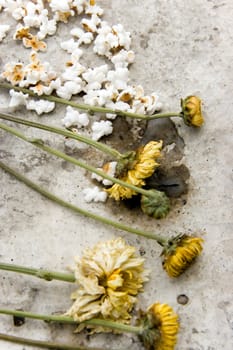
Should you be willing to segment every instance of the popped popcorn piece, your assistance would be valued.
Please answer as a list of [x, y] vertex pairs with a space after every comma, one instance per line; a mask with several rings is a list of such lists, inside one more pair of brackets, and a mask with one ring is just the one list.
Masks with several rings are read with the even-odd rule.
[[52, 35], [56, 33], [57, 27], [57, 23], [55, 19], [48, 19], [47, 15], [44, 14], [44, 11], [41, 16], [41, 22], [38, 33], [37, 34], [39, 40], [45, 39], [44, 38], [48, 35]]
[[69, 53], [71, 53], [79, 48], [79, 45], [77, 41], [73, 41], [75, 40], [72, 38], [66, 41], [62, 42], [61, 41], [60, 47], [61, 45], [61, 48]]
[[29, 110], [35, 110], [38, 115], [40, 115], [44, 113], [48, 113], [55, 109], [55, 103], [53, 102], [48, 101], [44, 100], [37, 100], [31, 99], [27, 101], [26, 102], [26, 108]]
[[25, 75], [25, 71], [22, 63], [16, 63], [16, 64], [13, 62], [5, 65], [5, 71], [0, 75], [8, 81], [13, 85], [17, 85], [18, 84], [23, 80]]
[[124, 47], [127, 50], [129, 50], [131, 43], [131, 37], [130, 32], [126, 32], [122, 24], [116, 24], [118, 25], [113, 25], [112, 29], [114, 34], [118, 37], [119, 45], [120, 47]]
[[106, 192], [104, 191], [102, 191], [96, 186], [92, 188], [87, 188], [83, 190], [84, 198], [85, 201], [89, 203], [93, 201], [96, 202], [105, 202], [108, 196]]
[[32, 34], [29, 32], [30, 28], [31, 27], [26, 26], [22, 26], [21, 24], [17, 26], [16, 31], [13, 37], [14, 40], [23, 40], [21, 39], [26, 38], [31, 39], [32, 38]]
[[35, 51], [45, 51], [47, 48], [47, 46], [45, 42], [39, 40], [37, 36], [35, 35], [34, 37], [32, 34], [31, 38], [27, 38], [25, 37], [21, 40], [23, 40], [23, 43], [26, 48], [30, 48], [34, 50]]
[[69, 100], [71, 99], [72, 95], [78, 94], [79, 93], [83, 90], [84, 84], [83, 80], [79, 78], [78, 78], [74, 81], [68, 81], [64, 83], [64, 85], [59, 87], [56, 91], [57, 95], [62, 98]]
[[66, 111], [65, 117], [62, 120], [62, 124], [67, 128], [74, 125], [78, 127], [87, 126], [89, 123], [89, 117], [87, 113], [81, 113], [75, 109], [70, 106], [67, 106]]
[[87, 94], [83, 96], [84, 103], [89, 104], [93, 106], [104, 106], [108, 104], [111, 100], [117, 96], [116, 92], [110, 87], [109, 89], [99, 89], [97, 90], [85, 89], [86, 93]]
[[96, 5], [88, 5], [85, 10], [85, 14], [91, 15], [96, 14], [94, 15], [102, 16], [104, 12], [102, 8], [100, 6]]
[[46, 12], [48, 16], [48, 11], [45, 9], [44, 8], [43, 3], [38, 2], [36, 3], [30, 2], [32, 1], [27, 1], [23, 6], [25, 9], [25, 14], [23, 18], [22, 18], [25, 25], [25, 26], [38, 28], [40, 26], [41, 22], [41, 16], [43, 10], [45, 15]]
[[145, 96], [140, 98], [141, 102], [143, 102], [144, 105], [147, 113], [149, 114], [153, 114], [155, 111], [159, 111], [161, 109], [162, 105], [162, 104], [158, 102], [158, 98], [157, 94], [153, 93], [149, 96]]
[[90, 44], [93, 40], [94, 38], [93, 33], [89, 32], [85, 32], [80, 28], [77, 27], [77, 28], [72, 29], [70, 32], [71, 35], [78, 38], [78, 45], [85, 44]]
[[43, 94], [49, 95], [55, 90], [59, 89], [61, 86], [61, 80], [62, 79], [58, 78], [54, 80], [53, 81], [52, 79], [49, 85], [44, 85], [41, 83], [39, 83], [32, 87], [30, 87], [30, 91], [31, 90], [39, 95], [39, 96]]
[[69, 12], [70, 10], [70, 0], [51, 0], [49, 3], [49, 5], [51, 8], [53, 12], [59, 11], [62, 12]]
[[10, 25], [0, 25], [0, 42], [6, 37], [7, 33], [10, 29]]
[[81, 23], [84, 29], [88, 32], [95, 33], [97, 32], [97, 28], [101, 22], [101, 19], [96, 15], [94, 13], [91, 17], [91, 19], [87, 19], [85, 18], [81, 20]]
[[112, 70], [108, 71], [107, 75], [107, 79], [110, 83], [106, 84], [106, 88], [107, 87], [110, 85], [111, 85], [117, 89], [119, 90], [123, 90], [127, 88], [128, 85], [127, 84], [129, 80], [129, 72], [127, 68], [116, 68], [116, 70]]
[[71, 62], [74, 63], [78, 62], [80, 58], [81, 58], [83, 54], [83, 50], [82, 50], [79, 48], [78, 48], [74, 50], [71, 55]]
[[132, 50], [128, 51], [123, 49], [116, 54], [111, 57], [111, 62], [114, 64], [115, 68], [127, 68], [129, 64], [133, 63], [135, 59], [135, 55], [133, 51]]
[[30, 95], [24, 93], [15, 91], [16, 90], [11, 89], [9, 92], [9, 94], [11, 97], [9, 104], [9, 107], [13, 109], [17, 109], [17, 107], [21, 106], [25, 106], [27, 102], [28, 96]]
[[111, 134], [113, 130], [112, 122], [111, 121], [107, 121], [101, 120], [103, 121], [95, 122], [93, 123], [91, 128], [92, 130], [92, 138], [93, 140], [98, 141], [101, 137], [106, 136]]
[[108, 65], [105, 64], [98, 67], [92, 68], [87, 69], [85, 73], [83, 73], [83, 77], [87, 83], [85, 90], [96, 90], [101, 88], [102, 84], [106, 79], [108, 70]]
[[[109, 162], [105, 164], [104, 164], [103, 168], [98, 168], [96, 169], [101, 170], [103, 171], [110, 176], [114, 177], [116, 170], [117, 162], [113, 161], [115, 162]], [[109, 179], [104, 179], [104, 178], [94, 173], [92, 173], [91, 178], [96, 180], [102, 183], [106, 186], [109, 186], [113, 184], [112, 181], [108, 180]]]
[[86, 68], [78, 62], [76, 62], [73, 64], [72, 62], [68, 64], [70, 64], [61, 75], [61, 77], [63, 80], [64, 81], [76, 81], [76, 80], [81, 74], [85, 72]]

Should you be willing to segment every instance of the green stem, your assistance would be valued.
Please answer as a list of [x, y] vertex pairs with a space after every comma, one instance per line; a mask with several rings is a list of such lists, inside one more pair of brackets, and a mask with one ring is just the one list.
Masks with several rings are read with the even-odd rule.
[[92, 146], [109, 155], [113, 157], [114, 159], [119, 160], [122, 156], [122, 154], [116, 150], [106, 145], [99, 142], [93, 140], [85, 136], [79, 135], [69, 131], [59, 128], [34, 122], [9, 115], [2, 113], [0, 113], [0, 118], [6, 120], [36, 128], [51, 132], [65, 136], [82, 142]]
[[106, 328], [110, 328], [114, 330], [119, 330], [123, 332], [126, 332], [140, 334], [143, 330], [143, 328], [138, 326], [133, 326], [120, 323], [113, 321], [95, 318], [78, 323], [78, 322], [73, 320], [73, 318], [67, 316], [59, 315], [49, 315], [37, 314], [29, 312], [21, 311], [18, 310], [0, 309], [0, 314], [12, 315], [18, 317], [22, 317], [29, 318], [46, 321], [49, 322], [56, 322], [72, 324], [81, 324], [97, 326], [101, 326]]
[[0, 340], [24, 345], [29, 346], [35, 346], [41, 348], [49, 349], [62, 350], [104, 350], [101, 348], [94, 348], [75, 346], [70, 345], [66, 344], [52, 342], [37, 340], [20, 337], [10, 335], [6, 334], [0, 333]]
[[23, 266], [11, 264], [4, 263], [0, 262], [0, 270], [11, 271], [25, 274], [32, 275], [41, 279], [44, 279], [48, 281], [57, 280], [68, 282], [75, 282], [75, 278], [73, 274], [70, 274], [53, 271], [46, 270], [42, 269], [28, 268]]
[[47, 152], [65, 160], [76, 165], [100, 176], [111, 181], [111, 182], [119, 184], [124, 187], [130, 188], [132, 190], [148, 197], [152, 197], [151, 193], [147, 190], [137, 187], [131, 184], [125, 182], [117, 178], [115, 178], [107, 174], [103, 171], [99, 170], [92, 166], [84, 163], [62, 152], [55, 149], [44, 144], [42, 140], [38, 139], [31, 139], [27, 137], [23, 134], [17, 130], [7, 125], [0, 123], [0, 129], [2, 129], [12, 134], [29, 143], [30, 143], [46, 152]]
[[33, 97], [44, 99], [53, 102], [71, 106], [78, 109], [84, 110], [88, 112], [106, 113], [115, 114], [122, 116], [138, 119], [147, 120], [170, 117], [174, 116], [181, 117], [180, 113], [174, 112], [167, 113], [163, 114], [156, 114], [149, 116], [142, 114], [140, 114], [129, 112], [118, 110], [114, 110], [109, 108], [103, 107], [94, 106], [85, 104], [82, 104], [61, 98], [51, 95], [44, 95], [44, 94], [40, 96], [29, 89], [23, 88], [16, 86], [14, 86], [8, 83], [0, 83], [0, 88], [9, 89], [13, 89], [29, 95]]
[[42, 188], [38, 185], [6, 165], [2, 162], [0, 162], [0, 167], [26, 185], [47, 198], [58, 204], [62, 206], [70, 209], [80, 214], [93, 219], [121, 230], [151, 239], [155, 240], [162, 246], [166, 245], [167, 239], [155, 234], [149, 232], [145, 232], [123, 224], [113, 221], [109, 219], [90, 212], [80, 208], [72, 204], [67, 202]]

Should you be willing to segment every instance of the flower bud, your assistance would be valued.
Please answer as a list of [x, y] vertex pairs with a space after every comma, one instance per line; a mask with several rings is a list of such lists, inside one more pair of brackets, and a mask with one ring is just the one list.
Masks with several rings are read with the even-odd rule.
[[181, 104], [182, 110], [181, 114], [183, 118], [185, 123], [189, 126], [194, 126], [199, 127], [204, 123], [204, 119], [202, 114], [201, 111], [201, 99], [196, 96], [189, 96], [184, 99], [185, 100], [181, 99]]
[[144, 195], [142, 195], [141, 200], [141, 208], [144, 213], [157, 219], [160, 219], [165, 217], [168, 213], [170, 209], [170, 205], [169, 200], [165, 193], [155, 190], [151, 190], [148, 192], [148, 196]]

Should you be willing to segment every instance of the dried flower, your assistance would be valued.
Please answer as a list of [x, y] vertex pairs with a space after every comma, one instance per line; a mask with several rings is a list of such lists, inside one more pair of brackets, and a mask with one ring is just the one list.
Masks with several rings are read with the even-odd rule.
[[[168, 198], [165, 193], [160, 191], [154, 190], [149, 190], [148, 195], [149, 196], [142, 195], [141, 200], [141, 208], [144, 213], [157, 219], [160, 219], [165, 217], [168, 213], [170, 209], [170, 203]], [[151, 192], [151, 197], [150, 195]]]
[[[151, 141], [143, 147], [139, 148], [136, 152], [133, 160], [129, 162], [128, 167], [125, 175], [125, 168], [123, 172], [123, 176], [119, 176], [120, 179], [128, 183], [138, 187], [142, 187], [145, 183], [144, 179], [150, 177], [154, 172], [155, 168], [159, 165], [156, 160], [160, 157], [160, 153], [162, 146], [162, 141], [156, 142], [158, 141]], [[137, 193], [133, 189], [126, 188], [118, 184], [114, 184], [112, 187], [106, 190], [113, 199], [117, 200], [130, 198]]]
[[80, 288], [70, 296], [75, 300], [74, 303], [68, 311], [67, 314], [79, 322], [95, 317], [101, 317], [105, 319], [117, 320], [126, 324], [131, 317], [130, 312], [137, 299], [138, 292], [142, 291], [143, 284], [147, 279], [147, 273], [143, 268], [144, 259], [137, 257], [135, 253], [135, 247], [127, 245], [121, 237], [110, 241], [97, 243], [92, 249], [87, 249], [81, 259], [77, 259], [74, 273]]
[[182, 115], [185, 122], [188, 126], [192, 125], [198, 127], [199, 127], [204, 123], [204, 119], [201, 110], [201, 99], [196, 96], [189, 96], [184, 99], [185, 100], [181, 99], [181, 104], [182, 110], [181, 115]]
[[202, 244], [204, 240], [202, 238], [185, 235], [180, 235], [170, 239], [167, 244], [164, 248], [162, 253], [163, 259], [163, 266], [166, 271], [170, 277], [178, 277], [193, 263], [196, 258], [201, 252], [203, 248]]
[[178, 316], [177, 315], [170, 306], [166, 304], [155, 303], [149, 307], [145, 315], [144, 321], [145, 330], [141, 336], [144, 346], [149, 350], [173, 350], [177, 341], [177, 335], [179, 328]]

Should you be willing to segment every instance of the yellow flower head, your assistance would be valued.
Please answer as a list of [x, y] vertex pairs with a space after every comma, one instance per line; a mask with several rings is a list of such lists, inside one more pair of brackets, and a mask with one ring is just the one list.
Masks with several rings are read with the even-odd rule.
[[196, 258], [201, 252], [203, 248], [202, 244], [204, 240], [202, 238], [185, 235], [180, 235], [176, 237], [169, 240], [162, 253], [163, 257], [163, 266], [166, 271], [170, 277], [178, 277], [193, 263]]
[[146, 349], [151, 350], [173, 350], [176, 344], [177, 340], [177, 335], [179, 328], [178, 316], [177, 315], [170, 306], [166, 304], [154, 303], [148, 309], [145, 315], [143, 320], [144, 326], [144, 331], [141, 338]]
[[27, 48], [31, 48], [35, 51], [45, 51], [47, 47], [47, 46], [45, 42], [39, 40], [36, 35], [34, 37], [33, 35], [29, 38], [25, 37], [22, 39], [23, 41], [24, 46]]
[[[130, 184], [138, 187], [142, 187], [145, 183], [144, 179], [150, 177], [154, 172], [156, 167], [158, 167], [157, 159], [159, 158], [162, 146], [162, 141], [156, 142], [158, 141], [151, 141], [143, 147], [141, 147], [136, 151], [134, 159], [129, 164], [125, 175], [124, 171], [124, 175], [119, 177], [122, 180]], [[122, 186], [118, 184], [114, 184], [112, 187], [106, 190], [113, 199], [117, 200], [124, 199], [128, 199], [137, 193], [131, 189]]]
[[201, 110], [201, 99], [196, 96], [189, 96], [184, 99], [185, 100], [181, 99], [182, 114], [185, 122], [188, 126], [192, 125], [198, 127], [199, 127], [204, 123], [204, 119]]
[[135, 248], [126, 244], [122, 238], [112, 240], [96, 244], [93, 249], [87, 249], [82, 258], [77, 260], [74, 272], [79, 287], [77, 291], [72, 294], [71, 298], [74, 299], [74, 303], [66, 314], [72, 317], [77, 321], [81, 322], [94, 317], [100, 317], [105, 319], [116, 320], [125, 323], [129, 322], [131, 317], [130, 313], [137, 299], [136, 296], [143, 288], [143, 284], [147, 279], [147, 273], [143, 268], [144, 259], [137, 257], [135, 253]]
[[18, 64], [8, 64], [6, 65], [6, 69], [2, 74], [3, 77], [13, 85], [15, 85], [19, 84], [19, 82], [23, 80], [25, 76], [25, 72], [22, 64], [20, 63], [16, 63]]

